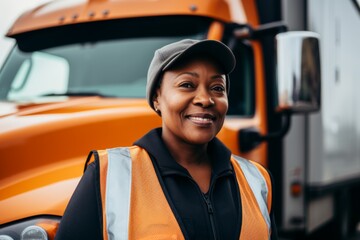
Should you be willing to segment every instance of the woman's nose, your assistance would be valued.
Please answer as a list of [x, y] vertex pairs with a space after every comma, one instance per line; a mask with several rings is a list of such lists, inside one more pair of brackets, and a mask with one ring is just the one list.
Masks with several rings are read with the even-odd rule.
[[207, 90], [203, 89], [199, 89], [196, 93], [196, 96], [194, 98], [193, 103], [196, 105], [203, 107], [209, 107], [215, 105], [215, 101], [214, 100], [211, 96]]

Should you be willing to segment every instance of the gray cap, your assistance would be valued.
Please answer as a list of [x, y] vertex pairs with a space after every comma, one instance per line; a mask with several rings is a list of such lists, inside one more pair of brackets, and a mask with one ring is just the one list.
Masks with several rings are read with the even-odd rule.
[[167, 45], [155, 51], [154, 56], [148, 70], [146, 93], [147, 100], [150, 106], [154, 109], [153, 102], [153, 97], [162, 73], [169, 69], [176, 64], [180, 63], [184, 58], [188, 59], [190, 57], [206, 56], [214, 59], [221, 64], [223, 70], [226, 75], [227, 89], [229, 88], [229, 78], [228, 74], [232, 72], [236, 64], [235, 57], [230, 49], [224, 44], [215, 40], [199, 40], [186, 39]]

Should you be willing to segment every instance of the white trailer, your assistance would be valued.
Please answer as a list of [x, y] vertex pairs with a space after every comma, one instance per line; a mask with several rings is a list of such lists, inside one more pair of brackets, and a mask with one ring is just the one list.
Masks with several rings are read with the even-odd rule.
[[[360, 217], [360, 91], [360, 1], [352, 0], [328, 0], [304, 1], [282, 0], [282, 15], [290, 30], [309, 30], [320, 34], [320, 40], [322, 87], [321, 111], [310, 115], [300, 115], [292, 116], [292, 126], [283, 143], [283, 155], [281, 197], [282, 208], [278, 223], [280, 232], [289, 233], [301, 232], [307, 234], [317, 232], [317, 236], [329, 239], [347, 239], [351, 232], [356, 229]], [[301, 194], [294, 194], [293, 186], [303, 186]]]

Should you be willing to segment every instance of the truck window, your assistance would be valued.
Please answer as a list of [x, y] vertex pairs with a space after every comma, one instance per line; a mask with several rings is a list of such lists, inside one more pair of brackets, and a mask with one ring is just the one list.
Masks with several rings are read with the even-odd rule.
[[34, 52], [31, 57], [23, 61], [16, 74], [11, 85], [8, 95], [8, 99], [11, 101], [30, 98], [34, 96], [38, 96], [45, 95], [49, 93], [62, 93], [67, 91], [69, 76], [69, 62], [64, 58], [53, 55], [43, 52]]
[[[147, 70], [155, 50], [165, 45], [185, 38], [204, 39], [211, 23], [212, 19], [200, 17], [178, 17], [159, 17], [113, 20], [87, 23], [40, 30], [16, 36], [17, 44], [12, 51], [0, 72], [0, 101], [27, 102], [42, 101], [51, 101], [51, 97], [60, 96], [70, 96], [99, 95], [105, 97], [128, 98], [145, 98]], [[252, 68], [251, 58], [252, 54], [248, 46], [240, 43], [233, 49], [237, 59], [237, 67], [230, 77], [231, 83], [229, 101], [229, 115], [249, 116], [254, 112]]]
[[255, 107], [255, 99], [254, 84], [255, 82], [254, 75], [253, 52], [251, 46], [241, 41], [237, 41], [235, 45], [232, 50], [233, 50], [237, 62], [234, 71], [230, 75], [230, 83], [229, 104], [228, 115], [254, 116]]
[[206, 37], [211, 20], [207, 18], [159, 17], [153, 18], [117, 20], [89, 23], [76, 26], [70, 26], [41, 30], [17, 37], [17, 44], [8, 58], [0, 73], [0, 100], [7, 101], [30, 101], [49, 96], [98, 95], [107, 97], [128, 98], [145, 98], [147, 70], [155, 50], [162, 46], [185, 38], [202, 39]]

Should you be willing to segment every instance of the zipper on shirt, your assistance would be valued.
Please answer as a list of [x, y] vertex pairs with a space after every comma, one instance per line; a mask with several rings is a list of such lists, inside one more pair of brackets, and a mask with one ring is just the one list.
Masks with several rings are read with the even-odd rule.
[[208, 213], [209, 213], [209, 217], [211, 225], [211, 227], [214, 239], [215, 240], [217, 239], [216, 234], [214, 218], [214, 213], [212, 205], [210, 200], [207, 194], [202, 193], [204, 199], [207, 205]]
[[[184, 174], [183, 176], [188, 178], [195, 186], [198, 190], [199, 192], [202, 196], [205, 202], [206, 203], [210, 221], [212, 233], [213, 233], [213, 239], [215, 240], [219, 239], [217, 237], [215, 225], [214, 215], [214, 211], [213, 207], [209, 198], [210, 193], [212, 192], [213, 184], [214, 179], [211, 180], [210, 186], [208, 192], [208, 194], [203, 193], [200, 189], [196, 182], [188, 175], [186, 175]], [[226, 173], [224, 173], [222, 174], [217, 176], [216, 179], [218, 179], [218, 178], [226, 175]]]

